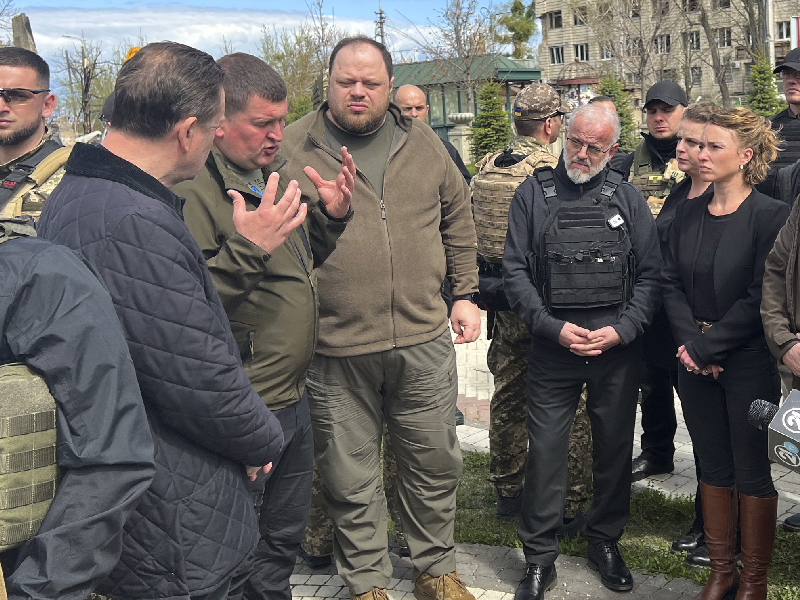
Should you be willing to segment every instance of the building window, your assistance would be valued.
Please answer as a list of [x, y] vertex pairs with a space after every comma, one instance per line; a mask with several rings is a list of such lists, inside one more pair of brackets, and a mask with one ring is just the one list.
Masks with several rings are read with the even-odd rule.
[[721, 78], [726, 83], [733, 83], [733, 78], [732, 67], [730, 63], [728, 63], [724, 66]]
[[666, 16], [669, 12], [670, 4], [671, 0], [652, 0], [652, 10], [654, 15], [661, 16]]
[[682, 7], [684, 12], [694, 12], [699, 11], [699, 0], [682, 0]]
[[586, 7], [579, 7], [574, 10], [573, 15], [573, 22], [574, 26], [586, 26], [588, 19], [588, 12]]
[[581, 62], [589, 61], [589, 44], [574, 44], [574, 55], [577, 60]]
[[629, 72], [624, 75], [627, 85], [641, 85], [641, 78], [640, 74], [636, 73]]
[[718, 48], [730, 47], [732, 46], [731, 29], [732, 28], [727, 27], [723, 28], [719, 28], [714, 30], [715, 37], [716, 43]]
[[683, 45], [685, 50], [701, 50], [701, 37], [699, 31], [690, 31], [683, 33]]
[[641, 9], [641, 0], [629, 0], [629, 13], [631, 18], [636, 18], [640, 17]]
[[782, 21], [776, 23], [776, 40], [790, 40], [790, 21]]
[[599, 48], [600, 60], [609, 60], [614, 58], [614, 55], [611, 49], [601, 44]]
[[656, 54], [666, 54], [670, 53], [671, 40], [671, 36], [667, 34], [657, 36], [653, 39], [654, 45], [654, 50]]
[[548, 12], [548, 28], [553, 29], [562, 28], [562, 14], [560, 10], [558, 11]]
[[713, 0], [712, 5], [714, 9], [721, 9], [730, 8], [731, 6], [731, 0]]
[[691, 80], [692, 86], [698, 86], [702, 85], [702, 67], [690, 67]]
[[628, 56], [642, 56], [643, 44], [641, 38], [628, 38], [626, 41], [626, 48]]
[[671, 68], [666, 69], [662, 69], [660, 73], [660, 80], [668, 80], [676, 82], [678, 81], [678, 74], [677, 69]]
[[555, 47], [549, 47], [550, 57], [550, 64], [564, 64], [564, 55], [562, 46], [557, 46]]

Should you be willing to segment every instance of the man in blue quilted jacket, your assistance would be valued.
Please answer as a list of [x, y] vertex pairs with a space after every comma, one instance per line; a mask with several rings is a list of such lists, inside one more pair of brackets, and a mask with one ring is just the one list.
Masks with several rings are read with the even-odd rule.
[[[116, 82], [114, 122], [101, 147], [76, 144], [60, 186], [50, 197], [40, 220], [39, 235], [73, 249], [94, 266], [110, 293], [129, 346], [155, 444], [156, 477], [126, 525], [121, 559], [96, 591], [117, 600], [180, 599], [225, 599], [235, 570], [257, 543], [259, 529], [245, 481], [268, 468], [284, 443], [280, 425], [252, 387], [243, 370], [237, 346], [202, 253], [183, 222], [182, 200], [168, 189], [177, 183], [194, 177], [203, 166], [224, 113], [223, 72], [209, 54], [180, 44], [166, 42], [147, 45], [123, 66]], [[296, 182], [291, 182], [281, 200], [275, 205], [276, 183], [271, 181], [263, 195], [268, 201], [252, 212], [237, 202], [233, 218], [255, 244], [261, 243], [261, 222], [274, 222], [276, 212], [291, 228], [294, 219], [303, 219]]]

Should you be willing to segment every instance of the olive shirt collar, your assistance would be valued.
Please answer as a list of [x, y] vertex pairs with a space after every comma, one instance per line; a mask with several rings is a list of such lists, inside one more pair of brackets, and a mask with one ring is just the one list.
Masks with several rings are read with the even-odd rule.
[[[219, 174], [225, 190], [233, 189], [244, 195], [259, 196], [252, 191], [241, 178], [239, 174], [230, 167], [229, 162], [224, 156], [216, 147], [212, 147], [211, 153], [210, 153], [206, 163], [210, 170]], [[286, 163], [286, 159], [278, 152], [271, 163], [262, 169], [264, 177], [265, 185], [271, 173], [277, 172]]]
[[7, 162], [7, 163], [0, 165], [0, 179], [2, 179], [9, 175], [17, 165], [26, 159], [34, 155], [46, 142], [55, 137], [52, 131], [46, 128], [43, 137], [37, 146], [24, 154]]

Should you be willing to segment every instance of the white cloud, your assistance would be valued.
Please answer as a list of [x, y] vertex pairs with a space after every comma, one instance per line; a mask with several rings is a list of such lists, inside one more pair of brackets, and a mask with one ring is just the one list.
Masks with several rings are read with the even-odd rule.
[[[29, 16], [39, 54], [49, 61], [59, 56], [64, 48], [71, 48], [75, 41], [63, 36], [83, 37], [101, 44], [105, 50], [118, 45], [125, 40], [135, 41], [141, 33], [148, 41], [169, 40], [184, 43], [201, 49], [217, 57], [222, 53], [223, 37], [238, 51], [260, 54], [260, 41], [263, 27], [295, 28], [308, 18], [308, 12], [267, 10], [242, 10], [180, 6], [147, 6], [132, 8], [77, 8], [26, 7], [21, 10]], [[360, 33], [373, 36], [375, 25], [372, 19], [337, 18], [334, 24], [351, 34]], [[396, 51], [407, 51], [415, 45], [402, 36], [390, 34], [389, 47]], [[413, 28], [409, 23], [408, 30]]]

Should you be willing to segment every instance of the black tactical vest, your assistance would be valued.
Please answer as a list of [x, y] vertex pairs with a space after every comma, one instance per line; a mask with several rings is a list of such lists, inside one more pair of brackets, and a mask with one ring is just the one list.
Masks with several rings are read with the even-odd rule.
[[635, 271], [634, 258], [629, 242], [623, 243], [627, 236], [627, 225], [617, 211], [609, 208], [610, 200], [623, 178], [622, 174], [614, 170], [608, 170], [599, 197], [591, 199], [572, 200], [563, 204], [559, 201], [551, 168], [544, 168], [536, 171], [536, 177], [540, 184], [549, 210], [549, 217], [539, 230], [536, 253], [538, 274], [536, 278], [541, 296], [549, 308], [586, 308], [615, 306], [626, 303], [631, 297]]

